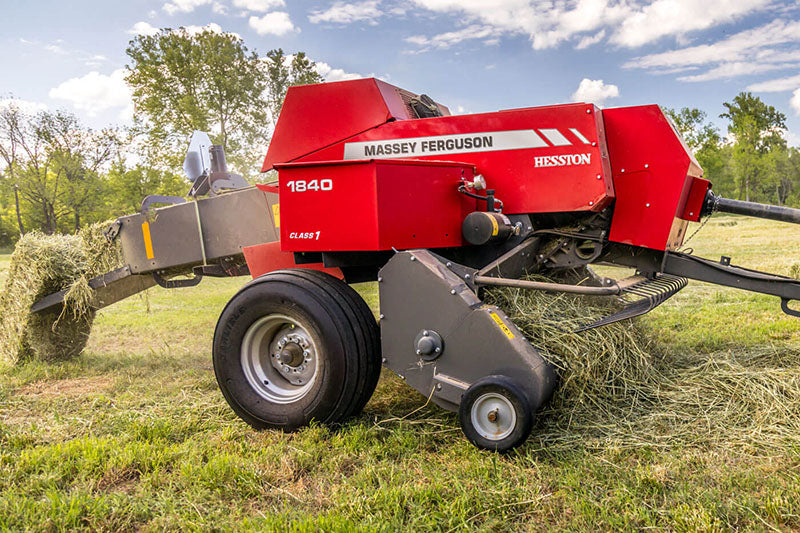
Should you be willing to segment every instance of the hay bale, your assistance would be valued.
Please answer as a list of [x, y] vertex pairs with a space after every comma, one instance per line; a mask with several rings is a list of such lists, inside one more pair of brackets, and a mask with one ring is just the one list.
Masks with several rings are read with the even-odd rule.
[[[34, 232], [25, 235], [18, 242], [12, 255], [4, 290], [0, 296], [0, 314], [3, 318], [0, 328], [0, 358], [13, 364], [23, 360], [34, 359], [49, 361], [64, 360], [77, 356], [86, 344], [95, 312], [91, 305], [93, 294], [88, 284], [89, 279], [121, 265], [121, 256], [116, 244], [108, 243], [101, 232], [109, 224], [95, 224], [84, 229], [77, 235], [46, 235]], [[35, 315], [30, 312], [30, 307], [43, 296], [66, 289], [65, 306], [59, 310]]]
[[562, 385], [541, 415], [532, 437], [543, 447], [563, 446], [620, 447], [692, 445], [725, 445], [741, 448], [782, 449], [800, 444], [800, 356], [770, 347], [705, 354], [672, 351], [654, 341], [642, 321], [630, 320], [579, 333], [571, 333], [576, 327], [606, 315], [610, 309], [602, 299], [502, 288], [487, 289], [486, 300], [501, 307], [546, 358], [558, 369]]

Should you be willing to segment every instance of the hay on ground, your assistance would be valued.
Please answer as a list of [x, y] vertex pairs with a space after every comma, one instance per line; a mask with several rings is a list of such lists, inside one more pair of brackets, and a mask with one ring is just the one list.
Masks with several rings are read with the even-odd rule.
[[[15, 248], [3, 291], [0, 295], [0, 358], [12, 363], [30, 359], [50, 361], [69, 359], [79, 354], [86, 344], [95, 312], [91, 304], [94, 294], [87, 281], [92, 278], [122, 265], [121, 254], [116, 244], [108, 242], [101, 233], [109, 224], [101, 223], [84, 228], [78, 235], [46, 235], [36, 232], [28, 233], [20, 239]], [[42, 297], [63, 290], [67, 291], [63, 308], [34, 316], [30, 311], [31, 306]]]
[[570, 332], [578, 327], [608, 314], [610, 308], [599, 299], [506, 288], [487, 289], [486, 300], [500, 306], [531, 341], [558, 370], [562, 382], [552, 401], [541, 414], [532, 437], [543, 447], [584, 445], [621, 447], [725, 444], [730, 446], [781, 449], [800, 444], [800, 353], [772, 347], [702, 354], [672, 351], [654, 341], [641, 321], [628, 320], [580, 333]]

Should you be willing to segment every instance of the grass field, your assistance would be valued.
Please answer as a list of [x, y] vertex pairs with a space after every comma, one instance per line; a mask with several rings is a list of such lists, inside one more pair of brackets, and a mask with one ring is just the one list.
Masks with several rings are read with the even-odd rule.
[[[689, 530], [800, 530], [800, 449], [766, 452], [721, 446], [623, 449], [592, 444], [537, 450], [532, 444], [504, 457], [476, 450], [462, 436], [455, 416], [430, 406], [398, 379], [386, 374], [363, 414], [336, 431], [318, 425], [293, 434], [253, 431], [231, 413], [216, 386], [209, 350], [216, 318], [226, 301], [246, 280], [207, 280], [196, 288], [168, 291], [155, 289], [99, 312], [86, 352], [77, 361], [52, 365], [36, 363], [0, 368], [0, 530], [60, 530], [80, 527], [94, 530], [233, 529], [309, 531], [396, 530], [492, 530], [503, 531], [649, 529]], [[706, 353], [731, 347], [794, 349], [800, 348], [800, 320], [781, 314], [778, 299], [695, 283], [642, 320], [668, 349]], [[795, 226], [716, 215], [689, 245], [706, 258], [731, 255], [735, 264], [786, 274], [800, 261], [800, 234]], [[377, 303], [374, 285], [357, 286], [374, 308]], [[8, 256], [0, 256], [0, 280], [8, 266]]]

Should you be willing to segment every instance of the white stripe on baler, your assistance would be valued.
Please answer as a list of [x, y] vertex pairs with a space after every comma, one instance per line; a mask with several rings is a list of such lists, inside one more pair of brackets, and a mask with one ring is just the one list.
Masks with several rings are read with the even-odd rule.
[[563, 146], [572, 144], [559, 130], [555, 129], [539, 129], [539, 132], [544, 135], [549, 142], [554, 146]]
[[570, 131], [580, 140], [585, 144], [591, 144], [589, 140], [575, 128], [569, 128]]

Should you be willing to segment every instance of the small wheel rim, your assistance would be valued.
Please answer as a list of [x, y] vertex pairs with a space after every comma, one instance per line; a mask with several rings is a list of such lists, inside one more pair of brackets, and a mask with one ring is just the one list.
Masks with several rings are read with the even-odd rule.
[[[309, 328], [297, 319], [281, 314], [270, 314], [255, 321], [247, 330], [241, 343], [241, 364], [245, 378], [256, 394], [273, 403], [288, 404], [300, 400], [310, 391], [320, 373], [321, 360], [319, 348], [314, 336], [309, 333]], [[297, 355], [293, 360], [288, 360], [287, 354]]]
[[492, 392], [483, 394], [476, 399], [472, 406], [470, 414], [472, 425], [480, 436], [491, 441], [500, 441], [509, 436], [515, 430], [517, 419], [517, 413], [511, 401], [502, 394]]

